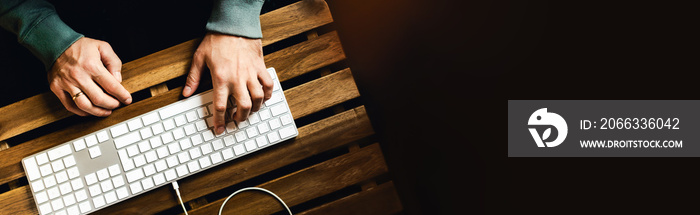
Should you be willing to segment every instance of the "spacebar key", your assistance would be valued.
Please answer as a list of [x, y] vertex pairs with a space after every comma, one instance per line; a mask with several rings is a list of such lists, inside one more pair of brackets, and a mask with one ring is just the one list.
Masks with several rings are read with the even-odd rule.
[[178, 114], [189, 110], [193, 108], [201, 106], [212, 101], [213, 101], [213, 91], [210, 91], [196, 96], [194, 96], [186, 99], [175, 103], [170, 105], [159, 111], [162, 120]]
[[115, 139], [114, 138], [114, 143], [117, 149], [120, 149], [126, 146], [141, 140], [139, 133], [140, 132], [133, 132]]

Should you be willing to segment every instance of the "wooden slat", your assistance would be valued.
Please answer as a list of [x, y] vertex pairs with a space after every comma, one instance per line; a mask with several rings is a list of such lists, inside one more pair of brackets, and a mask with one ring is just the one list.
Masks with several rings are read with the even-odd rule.
[[[270, 190], [280, 197], [289, 206], [294, 206], [309, 200], [314, 199], [387, 172], [387, 168], [378, 144], [373, 144], [355, 152], [349, 153], [315, 165], [285, 176], [256, 186]], [[229, 200], [223, 210], [223, 214], [270, 214], [284, 209], [275, 199], [268, 196], [251, 193], [243, 193]], [[192, 215], [201, 214], [217, 214], [224, 199], [211, 202], [206, 206], [187, 212]]]
[[[322, 109], [324, 109], [340, 103], [360, 96], [349, 68], [348, 68], [338, 72], [288, 90], [290, 95], [305, 95], [303, 96], [293, 97], [289, 96], [287, 97], [290, 107], [316, 106]], [[294, 117], [302, 117], [320, 110], [316, 108], [302, 108], [293, 111]]]
[[[299, 136], [291, 141], [283, 143], [255, 154], [255, 159], [245, 158], [230, 162], [204, 172], [198, 173], [197, 177], [187, 178], [179, 182], [181, 191], [188, 194], [183, 196], [183, 201], [190, 201], [220, 189], [260, 175], [278, 168], [301, 160], [324, 151], [342, 146], [348, 143], [373, 134], [373, 131], [365, 110], [362, 106], [330, 117], [299, 128]], [[143, 212], [147, 214], [155, 213], [177, 205], [177, 199], [173, 197], [170, 185], [142, 194], [139, 198], [131, 199], [114, 206], [101, 210], [101, 212], [118, 214], [122, 212]], [[27, 203], [16, 203], [29, 206], [33, 209], [23, 209], [35, 211], [32, 198], [30, 193], [7, 193], [0, 194], [0, 199], [9, 195], [17, 199], [26, 199]], [[0, 207], [0, 215], [10, 211]], [[133, 211], [127, 211], [123, 208], [133, 208]], [[157, 100], [166, 96], [152, 97]], [[28, 189], [27, 185], [21, 189]]]
[[[179, 181], [183, 201], [189, 201], [252, 178], [328, 150], [339, 147], [373, 133], [369, 120], [363, 106], [300, 128], [298, 137], [290, 142], [280, 144], [249, 157], [244, 158], [222, 165], [211, 170], [200, 173], [195, 177], [190, 177]], [[127, 212], [142, 212], [146, 214], [156, 213], [178, 205], [178, 199], [172, 195], [172, 187], [166, 186], [142, 195], [140, 198], [132, 199], [102, 210], [106, 214], [117, 214]]]
[[324, 215], [328, 214], [341, 215], [354, 215], [358, 214], [367, 215], [375, 215], [392, 214], [400, 212], [403, 209], [395, 189], [393, 182], [387, 182], [369, 190], [354, 194], [326, 204], [319, 206], [297, 214], [298, 215]]
[[[72, 127], [72, 129], [66, 129], [14, 146], [7, 150], [0, 151], [0, 168], [0, 172], [5, 173], [0, 175], [0, 185], [7, 182], [24, 176], [20, 162], [22, 158], [35, 153], [84, 135], [115, 124], [126, 119], [145, 113], [176, 101], [179, 99], [180, 92], [182, 88], [180, 87], [162, 94], [168, 98], [159, 98], [145, 105], [139, 104], [146, 102], [146, 100], [115, 110], [110, 117], [95, 119], [85, 118], [86, 122]], [[333, 53], [332, 49], [318, 48], [312, 47], [324, 47], [327, 41], [328, 36], [324, 35], [312, 41], [308, 41], [282, 50], [283, 53], [276, 52], [265, 56], [270, 65], [288, 65], [283, 61], [297, 61], [308, 58], [307, 52], [297, 53], [283, 50], [292, 49], [305, 49], [311, 47], [318, 52], [310, 54], [312, 55], [327, 56]], [[286, 73], [293, 73], [298, 75], [312, 71], [313, 67], [306, 68], [288, 69], [278, 67], [277, 73], [280, 78], [285, 77], [290, 78], [295, 76]], [[296, 103], [303, 106], [295, 106], [290, 104], [293, 114], [300, 113], [307, 113], [310, 111], [304, 108], [308, 105]], [[306, 63], [316, 65], [328, 59], [324, 57], [306, 59]], [[309, 98], [304, 94], [298, 95], [285, 93], [290, 101], [301, 98]], [[337, 34], [326, 34], [334, 37], [337, 41]], [[307, 87], [305, 91], [314, 91], [315, 89]], [[344, 84], [354, 86], [354, 81], [352, 84], [346, 83]], [[352, 81], [347, 78], [342, 81]], [[268, 56], [277, 56], [273, 58], [268, 58]], [[314, 106], [318, 111], [319, 106]], [[355, 92], [344, 92], [347, 93], [357, 93]], [[321, 105], [321, 109], [326, 108]], [[332, 98], [338, 98], [336, 95]], [[335, 57], [330, 58], [339, 59]]]
[[[302, 72], [309, 69], [315, 70], [339, 61], [345, 59], [345, 56], [338, 37], [337, 32], [333, 31], [307, 41], [300, 43], [298, 48], [281, 50], [265, 57], [266, 63], [267, 66], [281, 69], [286, 71], [283, 74], [279, 75], [280, 80], [284, 81], [297, 76]], [[281, 60], [288, 55], [302, 55], [307, 57], [296, 61]], [[324, 41], [318, 45], [305, 45], [308, 43], [317, 43], [314, 41]]]
[[[122, 85], [130, 92], [136, 92], [177, 77], [184, 75], [188, 72], [193, 52], [199, 43], [200, 39], [194, 39], [122, 65], [122, 72], [123, 80]], [[52, 92], [46, 92], [0, 108], [0, 140], [4, 140], [39, 127], [73, 115], [64, 108]], [[324, 1], [301, 1], [260, 16], [263, 35], [263, 45], [267, 45], [292, 36], [332, 22], [330, 11]]]
[[29, 186], [24, 186], [19, 188], [8, 191], [4, 193], [0, 194], [0, 214], [37, 214], [38, 212], [33, 199]]

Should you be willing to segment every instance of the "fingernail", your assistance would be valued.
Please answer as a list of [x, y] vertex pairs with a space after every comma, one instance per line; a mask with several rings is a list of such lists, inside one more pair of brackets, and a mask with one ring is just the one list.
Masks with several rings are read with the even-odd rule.
[[188, 86], [185, 86], [183, 90], [183, 94], [185, 95], [189, 95], [191, 90], [192, 89]]
[[217, 126], [217, 132], [215, 133], [219, 134], [222, 134], [224, 132], [225, 128], [223, 126], [219, 126], [218, 128]]
[[127, 98], [124, 102], [126, 104], [130, 104], [132, 102], [132, 98], [131, 97]]

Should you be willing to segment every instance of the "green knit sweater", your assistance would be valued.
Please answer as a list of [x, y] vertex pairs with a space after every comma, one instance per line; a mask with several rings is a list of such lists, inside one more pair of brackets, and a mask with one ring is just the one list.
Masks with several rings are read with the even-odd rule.
[[[0, 0], [0, 26], [18, 36], [18, 42], [27, 48], [38, 58], [43, 62], [47, 70], [51, 68], [56, 59], [71, 45], [83, 36], [65, 24], [58, 16], [53, 5], [43, 0]], [[262, 38], [262, 33], [260, 27], [259, 16], [264, 0], [216, 0], [210, 17], [205, 28], [210, 31], [251, 38]]]

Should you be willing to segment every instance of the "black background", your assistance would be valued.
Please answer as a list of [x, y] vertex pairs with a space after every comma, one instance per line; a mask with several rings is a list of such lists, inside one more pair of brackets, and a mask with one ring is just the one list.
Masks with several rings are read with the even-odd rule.
[[[615, 1], [507, 1], [329, 0], [335, 23], [362, 96], [379, 137], [391, 172], [407, 214], [497, 213], [503, 211], [544, 214], [577, 213], [663, 213], [693, 211], [699, 185], [693, 158], [507, 158], [506, 109], [508, 99], [697, 99], [697, 5], [672, 2]], [[165, 2], [126, 1], [122, 4], [84, 1], [84, 5], [99, 4], [94, 7], [66, 7], [73, 14], [96, 14], [92, 22], [73, 17], [72, 27], [92, 32], [90, 36], [109, 41], [124, 62], [202, 35], [204, 18], [177, 18], [179, 13], [209, 14], [205, 5], [200, 8]], [[29, 60], [17, 67], [1, 67], [3, 75], [9, 74], [15, 84], [2, 84], [2, 105], [48, 90], [44, 85], [16, 85], [46, 80], [43, 73], [13, 74], [17, 71], [42, 71], [38, 61]], [[29, 53], [0, 51], [0, 59], [33, 58]], [[11, 48], [17, 44], [2, 41], [0, 48]], [[3, 32], [0, 36], [11, 39], [11, 34]], [[102, 12], [93, 9], [111, 7]]]

